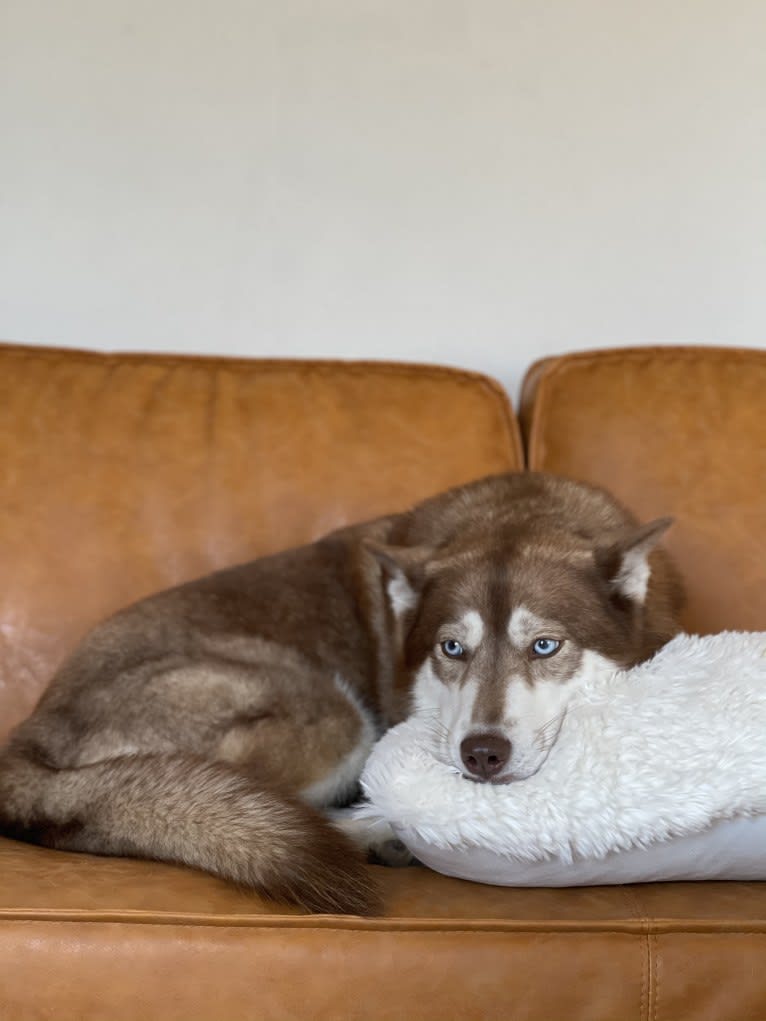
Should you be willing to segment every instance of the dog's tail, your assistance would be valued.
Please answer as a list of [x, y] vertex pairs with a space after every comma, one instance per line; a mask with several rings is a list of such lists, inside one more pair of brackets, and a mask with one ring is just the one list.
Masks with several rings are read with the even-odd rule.
[[145, 858], [189, 865], [259, 891], [272, 898], [292, 902], [316, 913], [372, 914], [378, 909], [377, 897], [359, 851], [315, 811], [226, 765], [174, 754], [124, 756], [72, 769], [54, 768], [32, 755], [10, 749], [0, 756], [0, 831], [5, 835], [59, 849]]

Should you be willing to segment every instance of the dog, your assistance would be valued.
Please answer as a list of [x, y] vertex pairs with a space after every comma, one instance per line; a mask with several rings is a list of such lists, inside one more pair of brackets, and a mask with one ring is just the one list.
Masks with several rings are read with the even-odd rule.
[[60, 668], [33, 713], [13, 734], [0, 754], [0, 833], [59, 849], [184, 863], [315, 912], [370, 914], [380, 909], [359, 845], [367, 840], [353, 824], [343, 828], [321, 814], [354, 799], [365, 759], [381, 731], [412, 712], [427, 716], [457, 769], [476, 783], [520, 781], [540, 768], [556, 737], [570, 692], [593, 670], [632, 666], [648, 658], [679, 630], [680, 589], [672, 564], [657, 544], [671, 520], [664, 518], [642, 526], [606, 491], [542, 473], [512, 473], [479, 480], [425, 501], [411, 510], [338, 530], [315, 543], [230, 568], [139, 601], [98, 625]]

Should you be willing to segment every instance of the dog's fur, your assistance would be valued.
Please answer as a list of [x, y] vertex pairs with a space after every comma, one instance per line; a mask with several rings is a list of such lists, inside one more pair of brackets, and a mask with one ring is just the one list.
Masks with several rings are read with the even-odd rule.
[[[424, 502], [411, 511], [340, 530], [308, 546], [227, 569], [136, 603], [98, 626], [57, 673], [32, 716], [16, 730], [0, 757], [0, 828], [4, 834], [58, 848], [186, 863], [317, 911], [374, 912], [377, 902], [361, 857], [346, 837], [315, 810], [345, 803], [354, 795], [360, 770], [380, 728], [402, 719], [410, 707], [434, 721], [459, 766], [466, 738], [489, 735], [509, 742], [509, 758], [495, 774], [471, 777], [497, 782], [523, 778], [538, 768], [557, 733], [569, 690], [596, 659], [630, 667], [648, 657], [678, 631], [679, 588], [663, 552], [649, 553], [668, 521], [638, 528], [632, 516], [601, 490], [543, 474], [521, 473], [490, 477]], [[556, 655], [543, 659], [529, 651], [540, 637], [562, 642]], [[448, 658], [441, 649], [447, 639], [461, 643], [462, 658]]]

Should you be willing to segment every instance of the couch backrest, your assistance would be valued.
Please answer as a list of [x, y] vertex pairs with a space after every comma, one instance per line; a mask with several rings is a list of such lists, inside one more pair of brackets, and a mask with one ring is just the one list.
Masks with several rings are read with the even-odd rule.
[[211, 358], [106, 355], [35, 348], [0, 347], [0, 735], [29, 712], [58, 661], [97, 619], [146, 594], [226, 565], [310, 540], [343, 524], [404, 508], [426, 496], [484, 474], [521, 467], [522, 455], [516, 423], [501, 387], [478, 374], [431, 367], [384, 364], [228, 360]]
[[644, 348], [586, 353], [545, 360], [531, 369], [524, 386], [522, 413], [530, 468], [561, 473], [608, 487], [644, 520], [671, 513], [677, 520], [665, 541], [680, 567], [689, 593], [684, 623], [689, 630], [710, 632], [728, 628], [766, 630], [766, 351], [705, 348]]

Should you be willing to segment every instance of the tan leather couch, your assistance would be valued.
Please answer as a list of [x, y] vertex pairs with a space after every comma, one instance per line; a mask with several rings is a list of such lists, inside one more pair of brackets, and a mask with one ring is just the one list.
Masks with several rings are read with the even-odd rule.
[[[446, 1021], [756, 1019], [766, 1018], [766, 884], [708, 883], [560, 890], [501, 889], [447, 879], [423, 869], [373, 870], [385, 893], [386, 917], [376, 919], [309, 917], [185, 868], [61, 853], [0, 840], [0, 1021], [134, 1021], [138, 1019]], [[0, 347], [0, 731], [5, 732], [31, 709], [54, 666], [92, 622], [129, 600], [211, 569], [310, 539], [346, 522], [399, 508], [451, 484], [524, 465], [520, 431], [502, 389], [480, 375], [431, 367], [126, 356]], [[639, 349], [562, 357], [537, 364], [526, 379], [521, 411], [528, 465], [606, 484], [643, 517], [674, 513], [678, 522], [667, 540], [689, 583], [689, 629], [766, 628], [766, 353], [707, 349]]]

